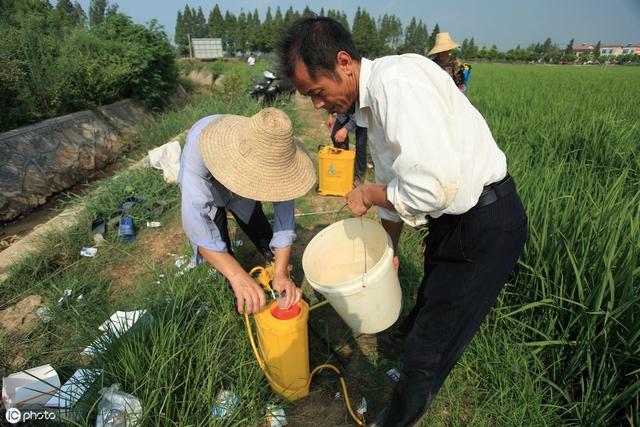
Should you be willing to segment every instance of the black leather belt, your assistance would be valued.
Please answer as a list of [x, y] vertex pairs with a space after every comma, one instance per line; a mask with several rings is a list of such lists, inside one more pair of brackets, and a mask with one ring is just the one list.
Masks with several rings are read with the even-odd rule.
[[511, 176], [507, 173], [506, 177], [499, 181], [488, 185], [484, 187], [477, 203], [473, 208], [480, 208], [493, 203], [498, 200], [498, 199], [507, 195], [515, 190], [515, 184]]

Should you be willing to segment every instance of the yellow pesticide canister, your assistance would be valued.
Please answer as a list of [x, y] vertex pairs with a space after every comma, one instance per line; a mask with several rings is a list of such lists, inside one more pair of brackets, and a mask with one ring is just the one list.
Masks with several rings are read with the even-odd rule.
[[266, 375], [273, 391], [289, 400], [295, 400], [306, 396], [309, 392], [309, 361], [307, 324], [309, 315], [309, 305], [302, 299], [297, 305], [288, 310], [279, 310], [277, 303], [273, 301], [259, 313], [254, 315], [259, 345], [266, 367]]
[[322, 195], [328, 195], [343, 196], [353, 189], [354, 170], [355, 152], [353, 151], [336, 148], [329, 146], [320, 146], [318, 154], [319, 176], [319, 193]]

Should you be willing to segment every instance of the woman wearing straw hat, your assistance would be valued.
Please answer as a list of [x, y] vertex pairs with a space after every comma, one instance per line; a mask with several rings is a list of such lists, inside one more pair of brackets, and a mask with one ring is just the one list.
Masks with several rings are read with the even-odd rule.
[[464, 93], [466, 92], [465, 69], [464, 65], [459, 62], [452, 53], [453, 49], [460, 47], [460, 45], [454, 42], [451, 38], [448, 32], [441, 32], [436, 35], [436, 42], [433, 48], [429, 51], [427, 55], [452, 77], [457, 87]]
[[[286, 294], [286, 309], [301, 299], [301, 292], [289, 278], [287, 271], [294, 235], [294, 199], [305, 194], [315, 185], [316, 177], [312, 163], [299, 141], [294, 140], [291, 121], [284, 112], [275, 108], [267, 108], [251, 117], [232, 115], [215, 115], [204, 117], [194, 124], [187, 134], [178, 181], [182, 192], [182, 225], [194, 251], [193, 263], [208, 262], [228, 279], [237, 299], [238, 312], [254, 313], [261, 311], [266, 302], [264, 292], [260, 286], [241, 266], [233, 256], [227, 225], [227, 209], [231, 212], [240, 227], [254, 243], [258, 251], [269, 258], [275, 255], [273, 289]], [[274, 202], [274, 224], [273, 230], [262, 209], [261, 202]]]

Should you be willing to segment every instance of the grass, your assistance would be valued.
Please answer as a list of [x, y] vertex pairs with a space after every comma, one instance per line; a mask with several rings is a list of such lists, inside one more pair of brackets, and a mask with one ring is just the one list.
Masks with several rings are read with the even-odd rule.
[[[635, 105], [640, 88], [627, 82], [637, 80], [639, 69], [626, 67], [595, 68], [481, 64], [474, 66], [469, 98], [488, 120], [497, 142], [505, 152], [529, 216], [530, 234], [523, 257], [494, 309], [444, 385], [422, 425], [464, 426], [637, 425], [640, 411], [639, 309], [640, 209], [639, 170], [640, 112]], [[0, 375], [15, 371], [14, 355], [21, 354], [25, 368], [51, 362], [64, 380], [83, 362], [77, 354], [98, 335], [97, 328], [114, 310], [148, 308], [151, 316], [88, 364], [105, 370], [99, 381], [82, 403], [76, 425], [94, 424], [99, 387], [119, 382], [124, 390], [141, 398], [144, 410], [143, 425], [258, 425], [267, 404], [275, 400], [250, 352], [241, 320], [231, 309], [231, 295], [220, 275], [213, 277], [206, 265], [181, 275], [167, 255], [160, 262], [143, 243], [163, 229], [138, 230], [138, 244], [124, 245], [112, 233], [96, 258], [80, 258], [78, 249], [91, 243], [90, 220], [98, 214], [107, 214], [131, 192], [147, 197], [146, 205], [136, 205], [131, 213], [138, 225], [149, 218], [143, 209], [155, 200], [167, 200], [169, 209], [160, 219], [167, 228], [179, 221], [178, 188], [165, 184], [157, 170], [139, 170], [92, 185], [92, 191], [69, 203], [84, 203], [78, 226], [66, 233], [49, 236], [45, 249], [18, 264], [0, 288], [0, 309], [36, 292], [44, 297], [54, 319], [25, 334], [0, 334]], [[203, 115], [218, 113], [253, 114], [261, 108], [245, 96], [253, 72], [243, 62], [228, 63], [223, 85], [208, 95], [196, 95], [186, 107], [166, 113], [140, 128], [128, 154], [133, 159], [178, 135]], [[346, 370], [354, 401], [365, 394], [373, 412], [386, 400], [391, 387], [383, 372], [397, 362], [362, 353]], [[314, 382], [312, 395], [298, 403], [281, 402], [294, 423], [320, 423], [318, 416], [333, 425], [350, 425], [340, 402], [330, 400], [337, 389], [333, 377]], [[354, 346], [353, 337], [328, 310], [314, 312], [312, 323], [328, 344], [313, 339], [312, 365], [336, 359], [332, 350]], [[422, 231], [405, 228], [400, 248], [406, 313], [422, 274]], [[303, 242], [323, 226], [345, 215], [300, 217], [296, 223], [299, 242], [294, 254], [295, 280], [301, 283]], [[231, 389], [240, 396], [240, 405], [230, 420], [214, 420], [210, 414], [218, 390]], [[306, 197], [295, 204], [301, 212], [329, 210], [330, 198], [320, 205]], [[308, 122], [288, 104], [297, 135], [317, 124]], [[178, 255], [189, 254], [189, 245], [181, 239], [171, 243]], [[60, 306], [55, 303], [64, 289], [73, 289], [73, 297]], [[237, 249], [244, 262], [252, 262], [249, 244]], [[320, 141], [313, 138], [305, 141], [312, 152]], [[308, 298], [317, 301], [307, 285], [302, 286]], [[114, 293], [114, 281], [121, 289]]]
[[640, 194], [639, 170], [640, 113], [634, 101], [640, 93], [639, 85], [627, 86], [625, 81], [639, 77], [636, 67], [613, 67], [591, 71], [578, 67], [479, 66], [477, 72], [480, 76], [470, 97], [486, 117], [498, 142], [505, 150], [529, 216], [530, 236], [516, 276], [499, 309], [507, 327], [529, 348], [566, 411], [565, 423], [582, 425], [606, 425], [610, 423], [638, 423], [640, 379], [639, 335], [640, 305], [639, 270]]
[[[53, 233], [45, 238], [43, 249], [16, 264], [0, 290], [0, 307], [9, 307], [30, 294], [41, 294], [51, 312], [52, 321], [41, 323], [28, 333], [12, 335], [0, 333], [0, 374], [5, 375], [15, 371], [17, 366], [32, 367], [51, 362], [64, 381], [78, 366], [86, 364], [78, 353], [98, 336], [97, 327], [114, 311], [149, 307], [154, 322], [126, 335], [87, 365], [104, 369], [100, 387], [94, 388], [78, 406], [78, 419], [65, 421], [82, 425], [94, 424], [99, 388], [118, 381], [126, 391], [143, 397], [145, 409], [143, 424], [164, 425], [171, 419], [178, 425], [209, 425], [212, 421], [210, 414], [217, 390], [224, 383], [242, 398], [234, 423], [242, 425], [261, 419], [270, 395], [246, 342], [242, 324], [231, 310], [231, 296], [220, 278], [204, 287], [200, 285], [202, 268], [182, 277], [169, 261], [160, 266], [148, 258], [147, 248], [120, 242], [114, 230], [108, 228], [106, 245], [100, 248], [97, 258], [84, 258], [79, 255], [80, 247], [93, 245], [89, 224], [98, 215], [108, 216], [125, 197], [133, 193], [146, 198], [144, 203], [135, 205], [129, 213], [139, 226], [149, 219], [161, 219], [164, 225], [179, 220], [179, 192], [176, 185], [166, 185], [158, 171], [144, 169], [125, 172], [110, 180], [93, 183], [84, 195], [66, 200], [68, 206], [83, 205], [77, 224], [65, 233]], [[165, 113], [140, 126], [126, 157], [133, 159], [178, 135], [203, 116], [216, 113], [251, 115], [261, 108], [244, 95], [250, 84], [247, 73], [236, 67], [225, 73], [225, 86], [213, 89], [213, 95], [196, 95], [188, 105]], [[124, 290], [114, 292], [113, 282], [119, 280], [117, 265], [140, 271], [127, 279], [136, 283], [119, 283]], [[161, 218], [153, 218], [144, 210], [157, 200], [166, 201], [168, 210]], [[206, 316], [196, 315], [184, 307], [202, 306], [202, 300], [211, 306]], [[60, 305], [55, 304], [65, 289], [72, 289], [72, 297]], [[156, 231], [138, 228], [138, 242]], [[190, 251], [183, 241], [174, 251], [179, 255]], [[190, 399], [172, 400], [180, 394], [188, 394]], [[225, 329], [220, 331], [223, 316], [228, 320]], [[159, 274], [166, 274], [167, 280], [158, 281]], [[199, 397], [195, 398], [192, 391], [197, 388]], [[240, 365], [238, 354], [246, 358]], [[158, 369], [156, 375], [149, 376], [153, 369]], [[228, 361], [224, 372], [222, 359]], [[216, 333], [200, 333], [215, 329]]]

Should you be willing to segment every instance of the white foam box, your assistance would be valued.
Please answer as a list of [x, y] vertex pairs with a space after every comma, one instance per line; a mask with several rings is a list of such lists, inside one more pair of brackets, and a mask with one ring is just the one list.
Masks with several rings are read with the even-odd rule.
[[44, 405], [57, 391], [60, 387], [60, 380], [58, 375], [51, 365], [47, 364], [9, 375], [3, 378], [2, 391], [2, 396], [4, 405], [7, 410], [11, 408], [26, 409], [33, 407]]

